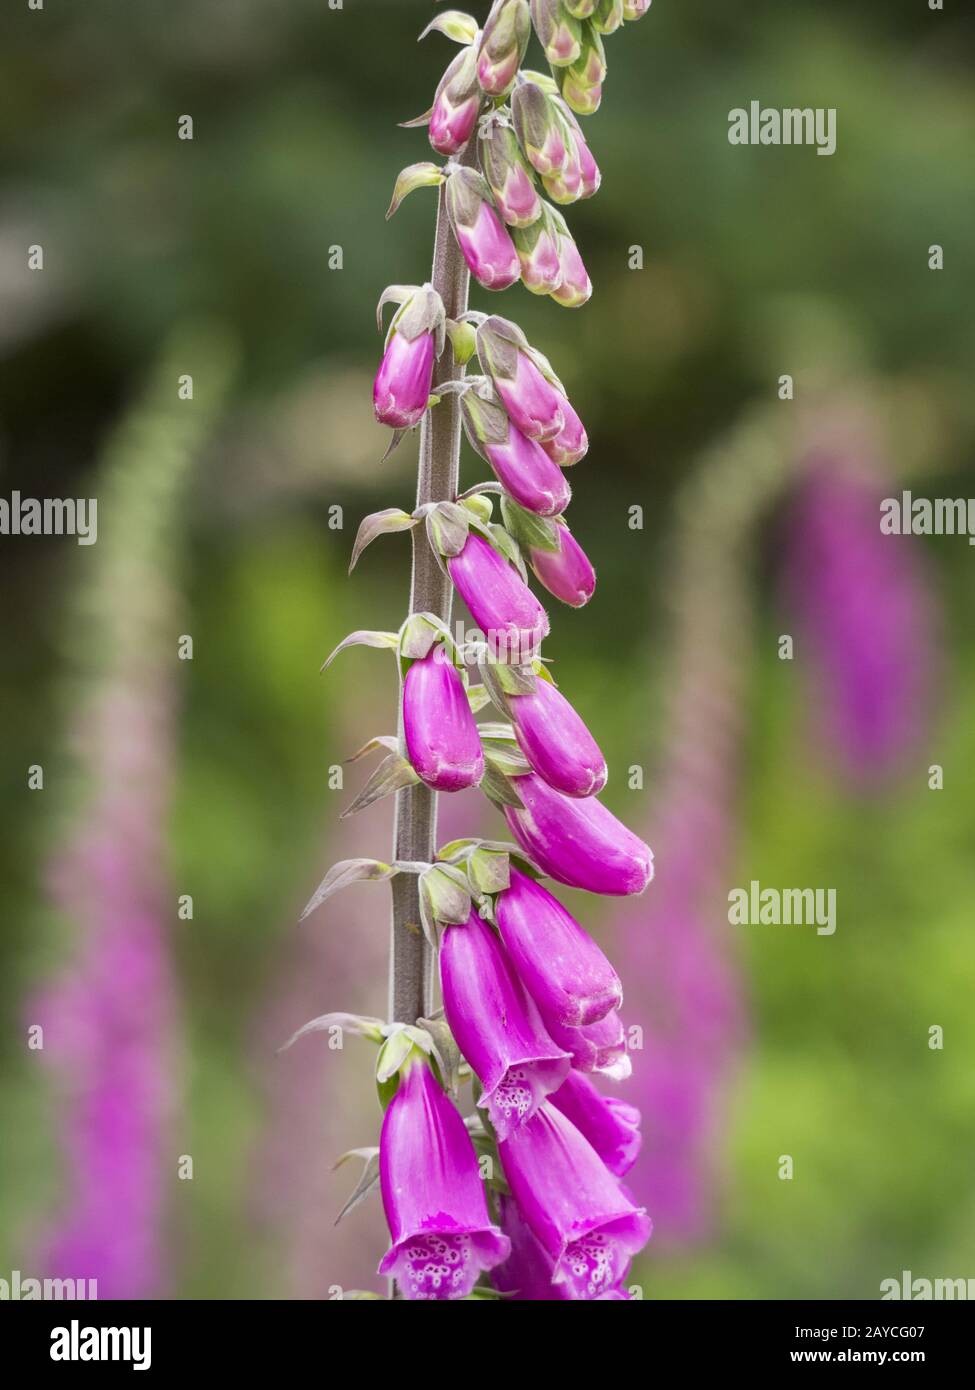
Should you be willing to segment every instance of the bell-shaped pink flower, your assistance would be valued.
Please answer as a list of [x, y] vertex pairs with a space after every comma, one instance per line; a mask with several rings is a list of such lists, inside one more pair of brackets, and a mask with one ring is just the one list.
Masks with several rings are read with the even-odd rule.
[[616, 1097], [603, 1095], [589, 1078], [574, 1069], [559, 1089], [549, 1099], [575, 1126], [589, 1142], [612, 1173], [622, 1178], [633, 1166], [641, 1148], [640, 1113], [636, 1107]]
[[635, 1205], [586, 1139], [562, 1113], [546, 1102], [533, 1118], [513, 1131], [498, 1147], [508, 1186], [527, 1224], [553, 1263], [552, 1283], [566, 1285], [576, 1300], [592, 1300], [617, 1288], [627, 1272], [631, 1259], [648, 1241], [653, 1227], [644, 1209]]
[[522, 506], [535, 514], [550, 517], [563, 513], [571, 498], [571, 489], [559, 467], [548, 457], [537, 442], [524, 436], [513, 424], [509, 424], [508, 440], [504, 443], [486, 442], [483, 447], [492, 468], [505, 490]]
[[607, 782], [607, 767], [603, 755], [584, 722], [558, 689], [548, 680], [538, 677], [534, 692], [508, 696], [508, 710], [518, 744], [536, 773], [559, 792], [571, 797], [587, 797], [599, 794]]
[[[498, 1194], [498, 1212], [500, 1226], [511, 1242], [511, 1252], [507, 1260], [492, 1271], [490, 1280], [497, 1290], [508, 1295], [511, 1301], [571, 1301], [575, 1296], [570, 1282], [552, 1283], [556, 1264], [529, 1227], [514, 1198], [505, 1194]], [[593, 1301], [629, 1300], [629, 1295], [618, 1286], [598, 1295]]]
[[600, 948], [562, 905], [544, 886], [511, 865], [509, 885], [496, 899], [495, 914], [502, 940], [522, 982], [534, 999], [546, 1024], [573, 1028], [595, 1023], [622, 1003], [622, 987], [618, 975]]
[[528, 553], [528, 561], [537, 578], [550, 593], [562, 602], [574, 607], [584, 606], [594, 593], [596, 576], [592, 565], [582, 548], [563, 523], [558, 528], [559, 550], [552, 551], [530, 546]]
[[393, 1277], [406, 1300], [456, 1300], [468, 1296], [482, 1271], [494, 1268], [510, 1254], [510, 1240], [491, 1222], [475, 1151], [460, 1114], [442, 1090], [426, 1063], [415, 1056], [403, 1066], [398, 1088], [385, 1113], [380, 1142], [380, 1174], [382, 1198], [392, 1244], [379, 1267], [379, 1273]]
[[462, 678], [442, 646], [438, 643], [424, 658], [413, 661], [406, 673], [403, 692], [403, 723], [407, 755], [411, 764], [424, 783], [437, 791], [454, 792], [477, 784], [483, 774], [484, 762], [481, 743]]
[[407, 429], [417, 424], [425, 412], [430, 394], [434, 359], [434, 336], [432, 332], [422, 332], [412, 339], [394, 329], [389, 338], [382, 361], [374, 383], [374, 406], [376, 418], [380, 423], [395, 429]]
[[544, 609], [514, 569], [487, 540], [472, 530], [459, 555], [447, 559], [447, 568], [451, 579], [485, 637], [492, 654], [526, 661], [549, 632], [549, 622]]
[[561, 883], [599, 894], [620, 896], [643, 892], [653, 876], [653, 857], [650, 847], [625, 827], [595, 796], [583, 799], [566, 797], [552, 788], [534, 772], [513, 778], [514, 789], [523, 804], [521, 809], [506, 805], [504, 812], [508, 825], [521, 847], [544, 871]]
[[477, 1104], [486, 1109], [499, 1138], [506, 1137], [514, 1127], [532, 1117], [545, 1097], [562, 1085], [570, 1068], [570, 1056], [549, 1039], [536, 1006], [512, 967], [503, 946], [488, 925], [473, 911], [466, 925], [448, 926], [443, 937], [440, 955], [440, 970], [446, 1019], [460, 1049], [484, 1087]]
[[564, 399], [562, 403], [563, 425], [558, 434], [541, 443], [545, 452], [552, 461], [561, 467], [569, 466], [578, 462], [588, 452], [588, 438], [584, 427], [578, 415], [568, 400]]

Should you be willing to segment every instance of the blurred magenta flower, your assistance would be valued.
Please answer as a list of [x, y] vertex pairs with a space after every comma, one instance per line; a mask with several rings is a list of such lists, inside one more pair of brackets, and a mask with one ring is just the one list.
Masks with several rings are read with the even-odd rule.
[[882, 535], [879, 525], [880, 501], [892, 491], [890, 480], [864, 462], [871, 446], [865, 441], [853, 451], [851, 441], [813, 451], [787, 511], [789, 547], [785, 562], [788, 594], [799, 619], [799, 639], [816, 664], [812, 676], [820, 737], [838, 753], [842, 770], [861, 783], [899, 771], [909, 759], [930, 719], [937, 662], [936, 615], [919, 548], [913, 538]]
[[510, 1253], [509, 1239], [491, 1222], [475, 1151], [460, 1114], [442, 1090], [425, 1061], [415, 1054], [402, 1068], [398, 1088], [385, 1113], [380, 1142], [380, 1164], [382, 1199], [392, 1243], [378, 1271], [395, 1279], [403, 1297], [408, 1300], [456, 1300], [468, 1296], [482, 1271], [494, 1268]]

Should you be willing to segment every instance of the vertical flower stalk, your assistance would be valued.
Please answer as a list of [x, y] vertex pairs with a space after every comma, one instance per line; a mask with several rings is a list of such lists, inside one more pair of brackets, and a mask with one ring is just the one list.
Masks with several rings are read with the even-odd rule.
[[[175, 900], [165, 883], [166, 818], [173, 761], [177, 663], [176, 545], [183, 488], [220, 397], [227, 351], [218, 340], [197, 333], [181, 338], [162, 362], [148, 398], [136, 406], [111, 445], [99, 479], [99, 545], [89, 551], [69, 629], [76, 685], [71, 698], [76, 794], [47, 871], [51, 896], [70, 932], [70, 964], [30, 1002], [30, 1020], [44, 1026], [44, 1059], [52, 1068], [56, 1094], [64, 1196], [37, 1242], [37, 1265], [51, 1276], [96, 1280], [99, 1298], [138, 1298], [164, 1295], [169, 1275], [165, 1217], [166, 1182], [177, 1160], [171, 1141], [176, 1108], [177, 1023], [167, 930]], [[176, 399], [173, 384], [190, 360], [206, 391], [192, 406]]]
[[[392, 506], [363, 519], [353, 549], [353, 565], [378, 535], [412, 530], [413, 564], [409, 611], [398, 631], [356, 631], [334, 650], [362, 644], [395, 652], [400, 676], [398, 732], [373, 738], [359, 751], [386, 753], [345, 814], [396, 794], [394, 845], [391, 860], [355, 859], [332, 866], [305, 913], [356, 879], [392, 881], [393, 915], [388, 1018], [327, 1014], [298, 1032], [348, 1026], [377, 1045], [376, 1078], [385, 1117], [378, 1151], [369, 1150], [359, 1194], [380, 1187], [392, 1243], [380, 1267], [405, 1300], [519, 1296], [622, 1300], [629, 1263], [650, 1236], [650, 1217], [619, 1181], [639, 1148], [638, 1113], [607, 1097], [583, 1073], [621, 1081], [630, 1073], [618, 976], [595, 944], [538, 878], [614, 897], [642, 893], [654, 875], [651, 849], [598, 799], [609, 774], [596, 739], [540, 660], [550, 615], [529, 584], [529, 569], [552, 597], [578, 608], [595, 593], [595, 570], [563, 518], [572, 496], [563, 471], [586, 456], [587, 432], [552, 364], [511, 319], [467, 307], [470, 283], [498, 293], [516, 282], [566, 308], [579, 308], [593, 288], [561, 206], [596, 193], [601, 175], [577, 117], [597, 110], [607, 69], [602, 39], [624, 21], [623, 5], [574, 14], [558, 0], [495, 0], [483, 26], [457, 10], [441, 11], [428, 27], [462, 46], [438, 85], [430, 111], [407, 125], [428, 125], [431, 147], [446, 163], [418, 162], [400, 171], [387, 216], [418, 188], [439, 188], [432, 276], [424, 286], [391, 285], [379, 301], [397, 303], [373, 392], [377, 421], [393, 429], [392, 448], [418, 423], [420, 443], [416, 504], [411, 512]], [[477, 785], [506, 820], [515, 842], [465, 838], [436, 848], [436, 798]], [[462, 431], [494, 477], [457, 494]], [[529, 1293], [506, 1268], [515, 1242], [538, 1258]], [[455, 588], [480, 630], [458, 643], [448, 627]], [[551, 70], [548, 74], [521, 67], [533, 30]], [[468, 1079], [474, 1088], [475, 1114], [464, 1123], [452, 1098]], [[490, 704], [498, 719], [474, 720]]]

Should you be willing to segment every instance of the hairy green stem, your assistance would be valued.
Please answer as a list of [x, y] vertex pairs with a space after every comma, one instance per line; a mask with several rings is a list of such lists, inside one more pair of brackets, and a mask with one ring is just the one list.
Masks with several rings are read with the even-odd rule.
[[[434, 985], [432, 953], [421, 931], [417, 875], [400, 873], [392, 882], [392, 918], [389, 982], [389, 1020], [410, 1023], [432, 1010]], [[457, 395], [448, 394], [422, 418], [416, 505], [455, 498], [458, 486], [461, 422]], [[394, 858], [401, 860], [432, 862], [436, 846], [437, 795], [422, 783], [400, 791], [395, 799]], [[444, 184], [440, 189], [431, 284], [441, 297], [448, 318], [457, 319], [467, 308], [469, 273], [447, 218]], [[449, 625], [453, 590], [429, 544], [423, 525], [413, 529], [413, 558], [410, 613], [431, 612]], [[463, 375], [448, 346], [434, 368], [433, 387]], [[472, 137], [462, 162], [470, 162], [477, 139]]]

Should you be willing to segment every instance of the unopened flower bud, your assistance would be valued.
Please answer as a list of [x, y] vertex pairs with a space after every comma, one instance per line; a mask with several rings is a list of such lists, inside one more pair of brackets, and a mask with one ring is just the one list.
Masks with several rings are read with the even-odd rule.
[[549, 630], [548, 618], [541, 605], [515, 570], [486, 539], [472, 530], [461, 553], [447, 560], [447, 569], [454, 584], [479, 628], [485, 633], [490, 651], [501, 654], [517, 653], [523, 661], [537, 649]]
[[579, 22], [568, 10], [562, 0], [531, 0], [531, 14], [537, 36], [544, 50], [547, 61], [554, 66], [563, 66], [571, 63], [579, 57], [581, 50], [581, 35]]
[[530, 36], [531, 28], [528, 0], [496, 0], [484, 24], [477, 57], [477, 77], [483, 92], [494, 97], [504, 96], [511, 88], [525, 53]]
[[536, 1006], [515, 971], [505, 949], [492, 929], [474, 912], [465, 925], [449, 926], [444, 935], [439, 959], [445, 1016], [458, 1046], [484, 1087], [478, 1105], [486, 1109], [500, 1140], [532, 1117], [546, 1096], [560, 1087], [570, 1070], [571, 1056], [551, 1042]]
[[519, 278], [520, 264], [517, 252], [509, 234], [492, 204], [490, 190], [482, 175], [470, 168], [462, 167], [453, 170], [447, 182], [446, 193], [447, 210], [459, 247], [472, 273], [481, 285], [488, 289], [499, 290], [507, 288]]
[[561, 272], [560, 286], [550, 296], [564, 307], [573, 308], [579, 307], [588, 301], [592, 292], [592, 284], [577, 246], [569, 231], [564, 219], [554, 208], [549, 210], [556, 224]]
[[[531, 293], [550, 295], [560, 288], [562, 277], [562, 267], [558, 247], [557, 233], [548, 208], [544, 208], [541, 216], [533, 225], [513, 230], [513, 239], [519, 258], [522, 282]], [[547, 189], [552, 179], [562, 177], [556, 174], [543, 180]]]
[[588, 437], [580, 419], [567, 399], [562, 403], [563, 427], [557, 435], [543, 442], [542, 447], [550, 459], [561, 467], [569, 466], [578, 462], [588, 452]]
[[489, 463], [507, 493], [530, 512], [547, 517], [559, 515], [571, 500], [571, 489], [560, 469], [545, 453], [537, 442], [522, 434], [510, 420], [497, 398], [489, 400], [471, 389], [462, 396], [461, 404], [465, 430], [472, 445]]
[[637, 20], [642, 17], [649, 11], [651, 4], [651, 0], [623, 0], [623, 5], [624, 19], [628, 22]]
[[564, 523], [557, 526], [558, 549], [553, 551], [539, 548], [529, 548], [527, 556], [530, 565], [539, 581], [554, 596], [571, 607], [583, 607], [592, 596], [595, 588], [595, 571], [587, 556]]
[[552, 98], [537, 81], [526, 79], [516, 86], [511, 98], [512, 117], [521, 148], [532, 167], [541, 175], [550, 175], [562, 168], [566, 158], [564, 128], [558, 117]]
[[653, 857], [650, 848], [626, 827], [595, 797], [580, 799], [566, 797], [549, 786], [535, 773], [514, 777], [514, 787], [523, 807], [504, 806], [504, 815], [520, 846], [546, 873], [564, 884], [600, 894], [619, 896], [641, 893], [653, 877]]
[[468, 45], [457, 54], [444, 73], [436, 92], [429, 120], [429, 140], [432, 147], [441, 154], [450, 156], [457, 153], [465, 147], [475, 127], [481, 100], [481, 93], [478, 82], [475, 45]]
[[622, 988], [618, 975], [597, 944], [543, 885], [511, 866], [508, 887], [496, 898], [495, 913], [502, 939], [520, 978], [537, 1004], [547, 1025], [575, 1028], [598, 1021], [622, 1003]]
[[601, 173], [589, 147], [578, 119], [561, 97], [558, 99], [560, 112], [569, 126], [573, 139], [575, 156], [579, 166], [580, 176], [580, 183], [577, 196], [582, 200], [594, 195], [601, 183]]
[[407, 429], [417, 424], [426, 410], [430, 394], [434, 357], [442, 342], [444, 330], [444, 310], [439, 295], [428, 287], [411, 291], [408, 287], [391, 287], [380, 302], [380, 306], [390, 298], [403, 300], [401, 306], [391, 321], [382, 362], [374, 382], [374, 407], [377, 421], [395, 429]]
[[477, 330], [477, 355], [514, 423], [529, 439], [546, 440], [558, 434], [564, 423], [562, 408], [564, 394], [548, 375], [551, 369], [541, 354], [533, 352], [520, 329], [510, 321], [495, 315], [484, 320]]
[[480, 140], [479, 149], [481, 168], [503, 219], [510, 227], [523, 228], [536, 222], [542, 214], [543, 206], [531, 170], [523, 156], [514, 131], [507, 121], [494, 117]]
[[552, 201], [563, 205], [573, 203], [582, 196], [582, 167], [577, 143], [574, 133], [559, 112], [563, 124], [566, 153], [566, 158], [562, 168], [554, 173], [542, 177], [542, 182], [546, 192]]
[[591, 21], [582, 25], [582, 50], [579, 57], [570, 66], [556, 69], [562, 97], [573, 111], [581, 115], [592, 115], [599, 107], [602, 94], [602, 86], [607, 69], [601, 36], [592, 28]]
[[484, 762], [480, 739], [461, 676], [442, 645], [437, 643], [424, 658], [413, 661], [406, 673], [403, 692], [403, 724], [407, 755], [415, 771], [425, 784], [437, 791], [452, 792], [476, 785], [483, 774]]
[[591, 18], [592, 27], [600, 34], [609, 35], [613, 33], [622, 25], [624, 18], [624, 5], [623, 0], [598, 0]]
[[597, 794], [606, 786], [607, 764], [588, 728], [569, 702], [553, 684], [544, 678], [537, 678], [534, 692], [508, 696], [507, 707], [518, 744], [536, 773], [556, 790], [569, 797], [589, 797]]
[[572, 16], [579, 19], [585, 19], [591, 16], [596, 7], [598, 0], [563, 0], [565, 7]]

